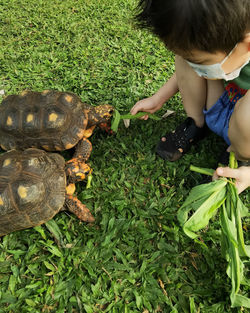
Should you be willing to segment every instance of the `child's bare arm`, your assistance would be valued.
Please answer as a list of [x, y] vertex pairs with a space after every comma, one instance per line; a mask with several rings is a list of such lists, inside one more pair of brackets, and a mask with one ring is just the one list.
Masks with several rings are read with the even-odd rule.
[[[140, 111], [146, 112], [153, 113], [160, 109], [165, 102], [178, 92], [178, 87], [177, 83], [176, 74], [173, 74], [173, 76], [152, 96], [139, 101], [133, 106], [131, 110], [131, 114], [135, 114]], [[149, 117], [146, 115], [141, 119], [146, 119]]]

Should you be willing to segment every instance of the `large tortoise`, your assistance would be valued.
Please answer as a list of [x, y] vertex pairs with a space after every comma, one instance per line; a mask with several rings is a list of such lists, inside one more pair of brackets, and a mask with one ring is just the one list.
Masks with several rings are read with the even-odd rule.
[[[73, 196], [74, 190], [74, 184], [69, 183], [68, 177], [65, 172], [65, 163], [64, 158], [57, 153], [50, 153], [39, 149], [31, 148], [24, 151], [12, 150], [5, 153], [0, 156], [0, 237], [14, 231], [39, 225], [53, 218], [53, 216], [61, 210], [66, 208], [73, 213], [80, 219], [87, 222], [93, 222], [94, 219], [89, 210], [77, 197]], [[82, 180], [90, 171], [89, 166], [85, 164], [74, 173], [76, 181]]]
[[50, 151], [61, 151], [76, 146], [76, 150], [72, 160], [68, 161], [68, 167], [74, 168], [78, 164], [84, 162], [89, 158], [92, 148], [91, 142], [87, 139], [92, 133], [96, 125], [105, 125], [109, 122], [113, 112], [113, 107], [109, 105], [92, 106], [82, 102], [78, 96], [72, 93], [50, 90], [46, 90], [42, 92], [25, 91], [19, 95], [10, 95], [5, 98], [0, 106], [0, 145], [3, 150], [20, 149], [24, 149], [33, 147], [40, 148]]

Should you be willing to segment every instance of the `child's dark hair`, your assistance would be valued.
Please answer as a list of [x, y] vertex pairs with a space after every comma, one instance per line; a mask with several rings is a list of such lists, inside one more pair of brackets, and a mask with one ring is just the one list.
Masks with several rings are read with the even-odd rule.
[[178, 51], [187, 52], [194, 50], [200, 50], [213, 53], [219, 51], [229, 53], [238, 42], [242, 41], [247, 30], [249, 30], [250, 20], [250, 0], [140, 0], [139, 7], [139, 12], [137, 16], [137, 20], [140, 26], [148, 28], [161, 38], [169, 49], [177, 53]]

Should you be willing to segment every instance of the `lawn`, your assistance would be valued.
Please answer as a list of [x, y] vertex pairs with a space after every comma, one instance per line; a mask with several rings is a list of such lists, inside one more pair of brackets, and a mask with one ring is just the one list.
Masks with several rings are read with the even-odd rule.
[[[160, 121], [151, 120], [147, 121], [133, 120], [128, 130], [121, 124], [117, 135], [108, 136], [97, 129], [91, 139], [94, 148], [89, 162], [93, 170], [92, 188], [86, 189], [86, 183], [78, 183], [77, 190], [79, 199], [88, 206], [96, 219], [94, 225], [85, 224], [69, 213], [61, 212], [47, 225], [12, 233], [0, 239], [0, 312], [15, 313], [19, 312], [94, 313], [102, 312], [121, 313], [140, 312], [144, 313], [165, 312], [204, 313], [247, 312], [244, 308], [231, 309], [229, 296], [231, 283], [226, 274], [226, 261], [221, 257], [219, 223], [216, 217], [196, 242], [190, 239], [183, 233], [176, 217], [177, 211], [187, 196], [191, 188], [202, 182], [202, 175], [189, 172], [189, 165], [215, 168], [218, 157], [224, 145], [221, 139], [211, 135], [176, 163], [163, 161], [155, 155], [154, 148], [161, 135], [175, 127], [185, 116], [178, 94], [156, 115], [160, 116], [168, 109], [174, 110], [176, 114]], [[122, 113], [126, 113], [138, 100], [151, 95], [170, 77], [174, 70], [174, 57], [158, 40], [148, 32], [137, 29], [133, 22], [137, 0], [0, 0], [0, 88], [6, 95], [18, 93], [26, 89], [39, 91], [50, 89], [75, 92], [85, 102], [95, 105], [106, 103], [111, 104]], [[249, 190], [240, 196], [248, 207], [250, 202]], [[249, 228], [249, 219], [244, 219], [244, 229]], [[246, 295], [250, 287], [244, 286], [241, 292]], [[68, 158], [73, 152], [69, 150], [64, 156]], [[249, 234], [246, 243], [250, 243]]]

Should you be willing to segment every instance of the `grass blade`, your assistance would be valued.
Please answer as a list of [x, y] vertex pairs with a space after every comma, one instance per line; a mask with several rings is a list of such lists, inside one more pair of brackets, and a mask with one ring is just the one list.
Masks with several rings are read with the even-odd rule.
[[64, 238], [60, 230], [60, 229], [57, 224], [53, 219], [50, 220], [45, 223], [45, 225], [50, 232], [52, 234], [56, 241], [59, 245], [60, 246], [64, 246], [63, 238]]

